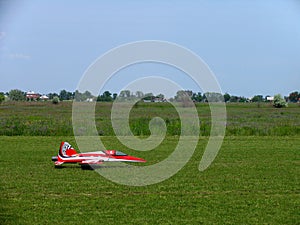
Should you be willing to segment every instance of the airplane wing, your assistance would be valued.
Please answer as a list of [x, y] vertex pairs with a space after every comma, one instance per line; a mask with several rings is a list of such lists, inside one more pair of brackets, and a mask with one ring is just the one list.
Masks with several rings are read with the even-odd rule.
[[103, 162], [103, 160], [83, 160], [85, 161], [81, 161], [80, 164], [102, 164]]

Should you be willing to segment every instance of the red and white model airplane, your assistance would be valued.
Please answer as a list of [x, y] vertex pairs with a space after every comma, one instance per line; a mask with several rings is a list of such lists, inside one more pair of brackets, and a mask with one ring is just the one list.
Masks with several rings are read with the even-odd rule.
[[60, 146], [59, 151], [57, 156], [53, 156], [51, 160], [55, 162], [55, 166], [59, 166], [65, 163], [78, 163], [81, 165], [93, 165], [102, 164], [102, 163], [107, 161], [112, 162], [120, 161], [125, 162], [147, 162], [144, 159], [131, 156], [128, 155], [122, 152], [114, 150], [108, 150], [91, 152], [81, 153], [77, 153], [75, 149], [67, 142], [62, 142]]

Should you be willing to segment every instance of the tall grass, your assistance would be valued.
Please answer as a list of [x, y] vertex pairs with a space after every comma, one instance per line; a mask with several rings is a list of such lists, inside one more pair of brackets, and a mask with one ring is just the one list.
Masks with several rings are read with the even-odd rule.
[[[45, 102], [22, 103], [10, 102], [0, 105], [0, 135], [13, 136], [17, 135], [32, 136], [73, 136], [72, 117], [72, 102], [62, 102], [57, 105]], [[291, 136], [300, 135], [300, 107], [296, 104], [290, 104], [288, 108], [277, 109], [268, 104], [262, 104], [258, 108], [256, 104], [243, 103], [231, 104], [226, 104], [227, 110], [226, 136]], [[170, 103], [139, 103], [130, 111], [130, 116], [129, 125], [132, 133], [137, 136], [147, 136], [151, 135], [149, 124], [154, 117], [159, 117], [163, 119], [167, 129], [166, 135], [171, 136], [177, 136], [181, 135], [181, 121], [175, 108]], [[111, 103], [97, 103], [95, 115], [98, 134], [102, 136], [114, 136], [115, 132], [111, 123]], [[200, 136], [210, 136], [211, 121], [210, 110], [208, 104], [202, 103], [196, 105], [199, 116], [200, 124]], [[78, 133], [84, 135], [86, 134], [87, 130], [86, 124], [83, 123]], [[192, 125], [189, 128], [191, 133], [196, 126]], [[128, 135], [125, 131], [123, 135]], [[84, 105], [90, 103], [82, 103]]]
[[14, 116], [14, 117], [4, 119], [0, 119], [0, 135], [13, 136], [55, 136], [73, 135], [72, 124], [71, 120], [65, 120], [63, 119], [59, 120], [47, 119], [27, 120], [26, 118], [22, 118]]

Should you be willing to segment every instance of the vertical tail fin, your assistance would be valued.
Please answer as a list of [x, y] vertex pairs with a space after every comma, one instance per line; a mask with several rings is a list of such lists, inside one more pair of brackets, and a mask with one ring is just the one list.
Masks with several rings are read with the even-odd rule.
[[70, 157], [78, 153], [76, 151], [68, 142], [61, 142], [61, 144], [59, 150], [59, 156], [64, 157]]

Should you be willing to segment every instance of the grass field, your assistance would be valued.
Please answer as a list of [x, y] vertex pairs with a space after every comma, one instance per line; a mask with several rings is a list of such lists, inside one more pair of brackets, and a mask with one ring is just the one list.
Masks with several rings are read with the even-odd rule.
[[[50, 157], [55, 154], [60, 141], [64, 140], [74, 143], [74, 137], [29, 137], [25, 136], [15, 137], [1, 136], [0, 140], [1, 180], [1, 205], [0, 224], [173, 224], [296, 224], [300, 222], [299, 209], [300, 202], [299, 197], [299, 153], [300, 137], [227, 137], [216, 159], [207, 171], [200, 173], [197, 168], [208, 138], [201, 138], [196, 151], [189, 163], [178, 173], [171, 178], [161, 183], [144, 187], [134, 187], [118, 185], [106, 180], [94, 171], [82, 170], [75, 165], [60, 169], [55, 169]], [[143, 152], [139, 154], [148, 160], [149, 165], [169, 155], [168, 149], [178, 140], [174, 137], [168, 137], [164, 145], [159, 150], [159, 154]], [[102, 137], [104, 142], [116, 147], [112, 137]]]
[[[33, 102], [15, 103], [9, 102], [0, 105], [0, 194], [0, 224], [299, 224], [300, 218], [300, 156], [299, 152], [300, 140], [300, 107], [296, 104], [290, 104], [288, 108], [276, 109], [269, 104], [227, 104], [227, 121], [226, 136], [218, 155], [209, 168], [203, 172], [199, 172], [198, 166], [208, 140], [210, 124], [210, 112], [207, 104], [198, 104], [197, 108], [201, 124], [201, 136], [195, 152], [191, 159], [182, 170], [172, 177], [160, 183], [142, 187], [124, 186], [110, 182], [93, 170], [82, 170], [78, 165], [67, 165], [60, 169], [55, 169], [50, 157], [56, 154], [61, 141], [68, 141], [77, 148], [72, 129], [72, 106], [70, 102], [63, 102], [57, 105], [49, 103]], [[140, 166], [146, 166], [162, 161], [173, 151], [178, 142], [180, 126], [179, 119], [174, 108], [168, 104], [138, 104], [131, 110], [130, 125], [135, 135], [142, 137], [149, 135], [148, 121], [155, 116], [160, 116], [165, 120], [168, 128], [167, 135], [161, 145], [154, 150], [145, 152], [134, 151], [122, 145], [115, 137], [110, 122], [111, 103], [101, 103], [96, 106], [96, 123], [102, 141], [107, 148], [119, 149], [129, 154], [145, 158], [148, 162]], [[114, 170], [114, 166], [105, 164], [98, 170]]]
[[[72, 119], [72, 102], [65, 102], [55, 105], [50, 102], [9, 102], [0, 105], [0, 135], [14, 136], [14, 135], [37, 136], [73, 136]], [[227, 122], [226, 135], [229, 136], [291, 136], [300, 135], [300, 104], [289, 104], [289, 107], [279, 109], [275, 108], [269, 103], [262, 103], [258, 105], [257, 103], [230, 103], [226, 105], [227, 111]], [[168, 103], [139, 103], [131, 110], [130, 117], [130, 125], [134, 134], [146, 136], [150, 134], [149, 127], [149, 122], [153, 117], [158, 116], [164, 119], [167, 126], [167, 136], [180, 135], [180, 119], [174, 107]], [[112, 103], [98, 103], [95, 112], [96, 125], [100, 136], [114, 136], [115, 134], [112, 128], [110, 115]], [[201, 123], [200, 131], [202, 136], [208, 136], [210, 133], [210, 110], [208, 104], [200, 103], [196, 105]], [[85, 105], [90, 103], [82, 103], [83, 109]]]

